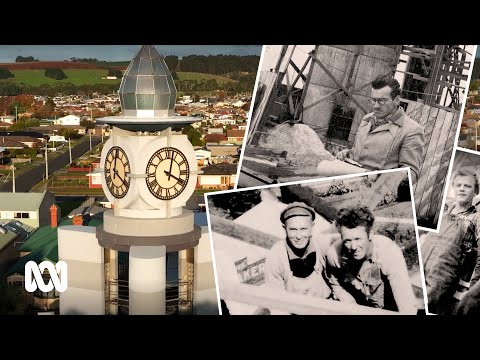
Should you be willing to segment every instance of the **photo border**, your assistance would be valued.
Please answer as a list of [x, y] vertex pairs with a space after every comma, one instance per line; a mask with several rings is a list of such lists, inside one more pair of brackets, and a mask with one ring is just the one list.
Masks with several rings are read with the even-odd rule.
[[339, 180], [365, 176], [404, 171], [407, 171], [408, 175], [411, 201], [417, 247], [417, 254], [418, 258], [422, 284], [423, 298], [426, 315], [434, 315], [428, 312], [428, 307], [425, 278], [423, 267], [423, 261], [421, 256], [419, 240], [418, 227], [416, 219], [416, 213], [414, 200], [410, 167], [402, 167], [393, 169], [372, 171], [361, 173], [309, 179], [282, 183], [261, 185], [253, 187], [226, 190], [215, 192], [209, 192], [204, 194], [205, 203], [206, 209], [212, 259], [213, 264], [219, 312], [219, 315], [222, 315], [220, 294], [217, 270], [216, 261], [216, 257], [213, 244], [213, 235], [211, 225], [209, 208], [207, 196], [242, 192], [245, 191], [258, 190], [284, 186], [297, 185], [326, 181]]

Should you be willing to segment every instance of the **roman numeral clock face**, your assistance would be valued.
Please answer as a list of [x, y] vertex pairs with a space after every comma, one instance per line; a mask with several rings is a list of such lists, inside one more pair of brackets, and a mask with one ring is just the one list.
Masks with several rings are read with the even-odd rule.
[[189, 177], [189, 164], [184, 154], [176, 148], [170, 147], [166, 147], [160, 149], [153, 154], [148, 163], [146, 169], [147, 176], [146, 180], [148, 189], [156, 198], [164, 200], [170, 200], [175, 198], [181, 194], [187, 185]]
[[117, 146], [113, 146], [108, 152], [105, 159], [104, 172], [106, 184], [111, 194], [116, 198], [123, 198], [127, 193], [130, 186], [130, 178], [129, 176], [131, 171], [129, 161], [126, 154], [123, 149]]

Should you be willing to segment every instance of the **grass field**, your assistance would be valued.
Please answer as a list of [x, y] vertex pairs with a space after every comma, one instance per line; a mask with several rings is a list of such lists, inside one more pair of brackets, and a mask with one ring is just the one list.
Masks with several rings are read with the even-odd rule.
[[215, 79], [219, 84], [230, 83], [234, 83], [238, 81], [236, 80], [230, 79], [225, 77], [214, 75], [202, 73], [188, 72], [178, 72], [177, 74], [179, 78], [180, 81], [189, 80], [197, 80], [197, 82], [206, 81], [210, 80], [211, 79]]
[[[14, 70], [10, 71], [16, 76], [7, 80], [0, 80], [1, 81], [7, 81], [17, 83], [22, 83], [31, 86], [37, 86], [45, 84], [53, 85], [62, 82], [67, 83], [71, 83], [75, 85], [92, 84], [120, 84], [120, 79], [116, 80], [101, 79], [106, 77], [109, 70], [98, 69], [65, 69], [63, 70], [67, 77], [65, 80], [55, 80], [44, 76], [44, 70]], [[202, 73], [186, 72], [177, 73], [180, 81], [189, 80], [197, 80], [197, 82], [207, 81], [211, 79], [215, 79], [219, 85], [226, 83], [237, 82], [237, 81], [225, 77]]]

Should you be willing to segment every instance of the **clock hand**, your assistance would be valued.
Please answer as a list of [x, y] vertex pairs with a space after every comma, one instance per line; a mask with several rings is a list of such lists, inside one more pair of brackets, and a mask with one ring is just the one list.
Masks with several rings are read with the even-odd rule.
[[170, 177], [168, 178], [172, 177], [176, 180], [179, 181], [180, 179], [169, 172], [168, 173], [165, 169], [164, 172], [164, 173]]
[[114, 170], [114, 175], [115, 173], [117, 174], [119, 178], [126, 187], [127, 185], [125, 178], [123, 178], [118, 175], [118, 171], [116, 170]]
[[172, 157], [169, 170], [168, 175], [168, 180], [170, 180], [171, 175], [172, 177], [171, 173], [174, 159], [173, 161], [173, 154]]
[[117, 163], [118, 153], [118, 149], [116, 149], [116, 154], [114, 162], [114, 169], [113, 167], [114, 173], [114, 178], [116, 177], [117, 169], [116, 171], [117, 167]]

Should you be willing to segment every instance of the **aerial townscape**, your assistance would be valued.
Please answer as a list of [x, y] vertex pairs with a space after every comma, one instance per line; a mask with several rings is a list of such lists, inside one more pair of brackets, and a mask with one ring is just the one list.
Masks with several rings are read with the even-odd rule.
[[479, 134], [478, 129], [480, 125], [480, 96], [479, 92], [480, 84], [480, 62], [477, 57], [473, 67], [470, 84], [469, 83], [468, 96], [465, 105], [458, 141], [458, 146], [468, 149], [478, 151], [480, 143], [478, 138]]
[[[236, 181], [238, 163], [246, 130], [259, 56], [164, 56], [152, 45], [139, 46], [133, 58], [118, 62], [110, 62], [87, 58], [72, 58], [56, 61], [41, 61], [32, 56], [18, 56], [13, 63], [0, 63], [0, 314], [51, 315], [78, 314], [110, 315], [141, 314], [219, 314], [204, 198], [204, 192], [232, 189]], [[65, 291], [38, 289], [32, 292], [26, 291], [26, 264], [32, 261], [38, 265], [46, 263], [68, 263], [68, 287]], [[54, 279], [49, 270], [42, 273], [45, 284]], [[163, 168], [164, 155], [172, 161]]]

